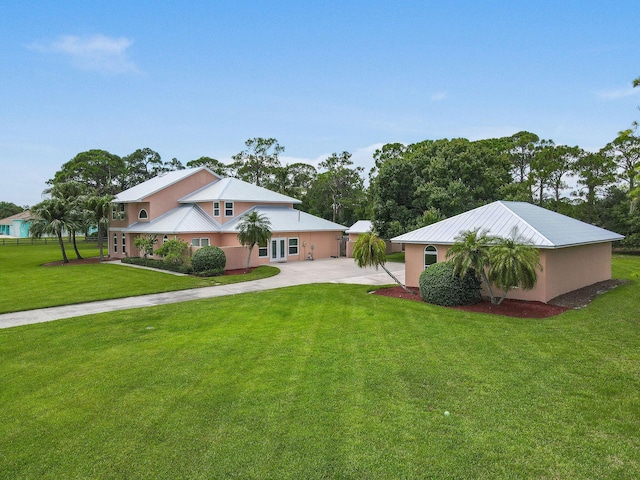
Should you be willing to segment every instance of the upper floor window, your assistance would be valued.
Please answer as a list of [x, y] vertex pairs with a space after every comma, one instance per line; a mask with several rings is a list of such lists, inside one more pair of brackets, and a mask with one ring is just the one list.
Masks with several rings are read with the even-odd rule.
[[139, 212], [139, 216], [137, 217], [141, 220], [145, 220], [148, 219], [148, 214], [146, 210], [145, 209], [141, 209]]
[[120, 204], [112, 205], [112, 220], [121, 220], [125, 218], [125, 204], [123, 203], [118, 203]]
[[220, 202], [214, 202], [213, 205], [213, 216], [215, 217], [219, 217], [220, 215]]
[[424, 267], [426, 268], [431, 265], [437, 263], [437, 249], [433, 246], [427, 246], [424, 250]]
[[234, 203], [232, 202], [225, 202], [224, 206], [225, 210], [225, 217], [233, 217], [234, 215]]
[[168, 235], [164, 235], [163, 238], [163, 243], [167, 242], [169, 240]]

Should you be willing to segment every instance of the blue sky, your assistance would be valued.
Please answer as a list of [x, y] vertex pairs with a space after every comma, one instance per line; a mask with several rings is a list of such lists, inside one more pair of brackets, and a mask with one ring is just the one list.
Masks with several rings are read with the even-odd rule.
[[316, 163], [333, 152], [351, 151], [357, 164], [370, 168], [374, 149], [389, 142], [413, 143], [427, 139], [464, 137], [472, 140], [509, 135], [525, 129], [557, 143], [599, 149], [639, 118], [640, 88], [631, 89], [631, 81], [640, 75], [637, 52], [640, 44], [640, 10], [634, 1], [544, 1], [534, 2], [420, 1], [388, 2], [378, 1], [164, 2], [126, 1], [3, 1], [0, 5], [0, 200], [28, 206], [40, 202], [46, 180], [77, 153], [97, 147], [122, 156], [147, 146], [169, 160], [174, 157], [184, 162], [206, 155], [225, 161], [243, 149], [248, 137], [274, 137], [286, 148], [282, 160]]

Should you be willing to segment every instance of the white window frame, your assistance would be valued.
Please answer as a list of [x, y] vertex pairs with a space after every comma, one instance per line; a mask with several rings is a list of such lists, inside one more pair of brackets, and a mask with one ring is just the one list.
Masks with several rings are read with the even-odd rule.
[[191, 241], [191, 246], [198, 247], [202, 247], [209, 246], [211, 245], [210, 238], [208, 237], [202, 237], [198, 238], [192, 238]]
[[[233, 217], [234, 215], [234, 202], [232, 201], [229, 202], [225, 201], [224, 204], [224, 216], [227, 217]], [[230, 211], [230, 214], [227, 213]]]
[[[147, 220], [150, 218], [146, 209], [142, 208], [139, 212], [138, 215], [138, 219], [141, 220]], [[142, 215], [143, 213], [144, 211], [144, 216]]]
[[265, 258], [269, 257], [269, 243], [268, 241], [263, 244], [265, 245], [258, 244], [258, 257], [261, 258]]
[[220, 215], [220, 202], [213, 202], [213, 216], [215, 217], [219, 217]]
[[116, 232], [114, 232], [113, 235], [113, 252], [116, 253], [118, 252], [118, 236]]
[[[294, 256], [299, 255], [299, 238], [297, 237], [290, 237], [292, 238], [288, 238], [287, 247], [287, 252], [288, 256]], [[292, 245], [292, 241], [295, 241], [295, 245]]]
[[[424, 269], [425, 269], [431, 265], [438, 263], [438, 251], [436, 247], [432, 245], [426, 245], [423, 251], [423, 263]], [[435, 257], [435, 261], [431, 263], [427, 264], [426, 259], [427, 255], [434, 257]], [[427, 249], [431, 249], [433, 250], [429, 250], [429, 254]]]
[[126, 236], [123, 232], [122, 234], [122, 253], [125, 254], [126, 254]]

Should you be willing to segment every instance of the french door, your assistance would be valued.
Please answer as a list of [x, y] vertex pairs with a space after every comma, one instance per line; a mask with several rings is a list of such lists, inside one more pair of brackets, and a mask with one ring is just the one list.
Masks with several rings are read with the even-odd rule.
[[270, 252], [271, 250], [270, 258], [272, 262], [279, 262], [286, 261], [286, 239], [280, 238], [275, 239], [271, 239], [271, 247]]

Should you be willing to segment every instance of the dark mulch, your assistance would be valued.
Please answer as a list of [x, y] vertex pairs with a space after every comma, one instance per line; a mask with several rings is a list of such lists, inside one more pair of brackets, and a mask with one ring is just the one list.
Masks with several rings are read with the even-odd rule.
[[100, 263], [100, 257], [88, 257], [90, 258], [76, 259], [69, 259], [69, 262], [65, 264], [63, 261], [59, 261], [46, 263], [42, 265], [46, 267], [61, 266], [69, 266], [74, 265], [91, 264]]
[[[547, 303], [505, 299], [501, 305], [492, 305], [488, 299], [473, 305], [453, 307], [460, 310], [501, 315], [522, 318], [545, 318], [557, 315], [571, 309], [581, 308], [587, 305], [598, 295], [606, 292], [625, 282], [623, 281], [613, 279], [594, 284], [557, 297]], [[414, 294], [408, 294], [401, 286], [379, 289], [372, 293], [379, 295], [416, 301], [423, 301], [416, 289]]]

